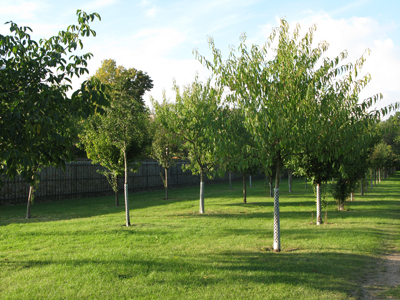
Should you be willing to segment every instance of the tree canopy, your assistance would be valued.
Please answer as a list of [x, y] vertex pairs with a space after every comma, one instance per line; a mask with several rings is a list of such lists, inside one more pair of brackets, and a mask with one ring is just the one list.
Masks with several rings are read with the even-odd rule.
[[96, 110], [100, 112], [102, 107], [108, 104], [103, 87], [98, 80], [94, 79], [84, 81], [79, 89], [70, 96], [66, 93], [71, 90], [71, 78], [88, 73], [87, 62], [92, 56], [91, 52], [81, 55], [74, 54], [75, 50], [83, 48], [81, 37], [86, 36], [97, 35], [88, 25], [96, 18], [101, 19], [97, 13], [90, 14], [77, 10], [78, 24], [68, 26], [67, 31], [62, 31], [48, 39], [40, 39], [38, 43], [30, 37], [31, 27], [20, 27], [13, 22], [9, 22], [11, 35], [0, 35], [0, 124], [2, 133], [0, 137], [0, 160], [2, 167], [0, 171], [10, 177], [14, 177], [18, 173], [28, 182], [32, 184], [36, 179], [37, 168], [41, 166], [64, 166], [65, 162], [73, 159], [70, 149], [75, 141], [76, 133], [74, 124], [77, 119], [85, 118]]
[[19, 27], [15, 22], [7, 22], [10, 26], [11, 35], [0, 35], [0, 125], [2, 133], [0, 137], [0, 173], [12, 178], [18, 173], [31, 186], [28, 199], [27, 218], [30, 218], [30, 205], [34, 189], [40, 179], [38, 172], [42, 166], [61, 166], [65, 169], [65, 162], [69, 161], [74, 159], [72, 150], [77, 138], [76, 124], [78, 120], [85, 118], [96, 111], [101, 112], [103, 107], [108, 105], [107, 97], [104, 92], [105, 88], [99, 80], [93, 79], [84, 81], [79, 89], [74, 91], [70, 97], [67, 92], [72, 89], [71, 80], [73, 76], [79, 77], [87, 73], [87, 61], [93, 56], [90, 52], [82, 55], [74, 54], [76, 50], [84, 48], [81, 37], [96, 36], [95, 31], [90, 28], [89, 23], [100, 17], [97, 13], [90, 14], [77, 10], [78, 22], [48, 39], [33, 40], [30, 35], [31, 27]]

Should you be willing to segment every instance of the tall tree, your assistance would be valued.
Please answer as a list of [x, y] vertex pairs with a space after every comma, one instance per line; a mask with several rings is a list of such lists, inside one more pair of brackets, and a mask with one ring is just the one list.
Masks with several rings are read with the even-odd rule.
[[94, 76], [108, 86], [107, 92], [111, 100], [111, 104], [104, 115], [96, 115], [88, 120], [81, 135], [81, 140], [84, 145], [89, 157], [94, 159], [94, 162], [99, 162], [104, 166], [110, 170], [109, 175], [114, 179], [122, 173], [124, 174], [124, 191], [126, 218], [126, 226], [130, 226], [129, 204], [128, 191], [128, 176], [129, 166], [135, 172], [139, 165], [139, 161], [148, 149], [151, 143], [151, 137], [149, 133], [149, 111], [144, 105], [143, 97], [144, 93], [152, 88], [152, 81], [146, 73], [137, 70], [133, 68], [127, 69], [121, 66], [117, 67], [115, 61], [111, 60], [104, 60], [101, 66]]
[[[204, 57], [196, 56], [217, 75], [217, 79], [220, 84], [229, 88], [233, 94], [227, 96], [245, 110], [246, 126], [256, 141], [263, 165], [268, 168], [276, 167], [274, 198], [274, 251], [279, 252], [281, 248], [280, 241], [279, 192], [280, 176], [283, 164], [294, 153], [299, 152], [299, 141], [310, 137], [303, 136], [303, 128], [310, 125], [307, 119], [310, 98], [308, 91], [313, 78], [313, 70], [322, 53], [326, 50], [327, 45], [323, 43], [315, 49], [311, 48], [314, 27], [299, 41], [300, 26], [295, 28], [292, 38], [289, 33], [289, 24], [282, 19], [280, 27], [274, 29], [266, 44], [261, 47], [254, 45], [248, 50], [246, 43], [246, 36], [242, 35], [238, 51], [240, 56], [236, 56], [233, 48], [227, 60], [223, 61], [219, 50], [215, 48], [213, 40], [208, 40], [214, 56], [212, 61], [207, 61]], [[268, 53], [276, 37], [278, 41], [274, 58]]]
[[30, 205], [35, 187], [40, 179], [38, 172], [42, 166], [61, 166], [65, 169], [65, 162], [74, 159], [71, 150], [77, 138], [76, 121], [85, 118], [96, 110], [101, 113], [101, 107], [108, 104], [104, 89], [98, 80], [92, 79], [83, 82], [80, 88], [70, 96], [66, 93], [71, 90], [71, 78], [88, 73], [87, 67], [87, 61], [92, 57], [91, 53], [76, 55], [75, 50], [84, 48], [81, 37], [85, 36], [96, 35], [89, 25], [95, 18], [101, 19], [97, 13], [88, 14], [78, 9], [77, 14], [78, 20], [77, 24], [68, 26], [67, 31], [61, 31], [55, 36], [37, 41], [31, 39], [29, 32], [33, 31], [28, 27], [20, 27], [13, 22], [9, 22], [11, 35], [0, 35], [0, 124], [2, 133], [0, 137], [0, 172], [11, 178], [18, 174], [30, 184], [30, 195], [28, 199], [27, 218], [30, 218]]
[[200, 174], [200, 201], [199, 210], [200, 214], [204, 214], [204, 177], [207, 176], [211, 178], [216, 169], [215, 150], [215, 140], [219, 138], [215, 130], [218, 122], [217, 113], [222, 93], [222, 90], [213, 88], [209, 79], [204, 85], [197, 77], [191, 85], [185, 86], [182, 90], [174, 82], [174, 90], [176, 94], [176, 101], [174, 105], [167, 105], [167, 101], [164, 97], [163, 105], [155, 105], [156, 115], [162, 119], [166, 128], [180, 137], [183, 143], [187, 155], [188, 163], [182, 167], [185, 170], [189, 170], [194, 174]]

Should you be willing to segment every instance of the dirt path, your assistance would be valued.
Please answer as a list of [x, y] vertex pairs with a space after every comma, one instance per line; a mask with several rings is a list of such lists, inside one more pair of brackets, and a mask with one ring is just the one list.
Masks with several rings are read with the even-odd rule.
[[374, 273], [368, 275], [366, 281], [362, 285], [362, 295], [360, 299], [366, 300], [385, 299], [400, 299], [400, 253], [394, 253], [386, 255], [382, 258], [383, 262], [375, 271]]

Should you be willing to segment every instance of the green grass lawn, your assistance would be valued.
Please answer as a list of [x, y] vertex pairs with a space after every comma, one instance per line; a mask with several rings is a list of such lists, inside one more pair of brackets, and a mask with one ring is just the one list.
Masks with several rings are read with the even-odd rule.
[[[89, 198], [34, 204], [32, 208], [33, 219], [24, 220], [26, 205], [0, 206], [0, 299], [340, 299], [357, 298], [360, 294], [359, 286], [366, 274], [379, 264], [382, 253], [399, 249], [400, 216], [399, 195], [400, 172], [393, 176], [347, 204], [347, 211], [337, 212], [335, 202], [328, 197], [328, 224], [315, 226], [315, 201], [311, 184], [306, 191], [303, 180], [294, 179], [293, 192], [289, 194], [286, 180], [282, 181], [280, 195], [282, 253], [272, 253], [273, 233], [273, 199], [268, 197], [263, 181], [253, 181], [253, 188], [248, 187], [248, 204], [243, 204], [241, 182], [234, 183], [231, 191], [228, 184], [209, 185], [205, 187], [205, 215], [198, 215], [198, 187], [169, 190], [170, 200], [163, 200], [164, 191], [130, 194], [131, 227], [125, 227], [124, 207], [114, 207], [114, 197]], [[309, 223], [314, 212], [314, 225]]]

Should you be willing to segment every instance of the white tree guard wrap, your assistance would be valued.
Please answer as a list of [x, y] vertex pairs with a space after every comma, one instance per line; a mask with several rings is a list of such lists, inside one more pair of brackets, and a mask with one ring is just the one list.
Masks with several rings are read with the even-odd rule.
[[204, 213], [204, 182], [200, 182], [200, 204], [199, 213], [202, 214]]
[[316, 200], [317, 218], [317, 225], [321, 225], [322, 221], [321, 212], [321, 195], [320, 184], [317, 184], [316, 187], [316, 194], [317, 199]]
[[127, 227], [130, 226], [130, 222], [129, 207], [128, 190], [128, 184], [124, 184], [124, 190], [125, 204], [126, 220], [126, 225]]
[[274, 191], [274, 237], [273, 248], [274, 252], [280, 252], [281, 250], [280, 237], [280, 225], [279, 206], [279, 188], [275, 188]]

